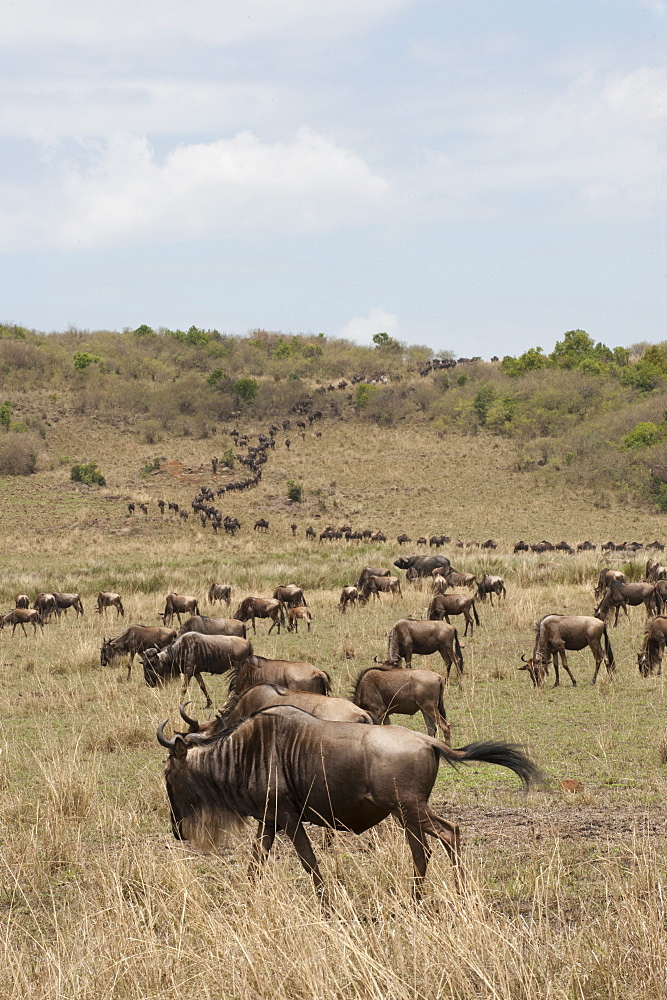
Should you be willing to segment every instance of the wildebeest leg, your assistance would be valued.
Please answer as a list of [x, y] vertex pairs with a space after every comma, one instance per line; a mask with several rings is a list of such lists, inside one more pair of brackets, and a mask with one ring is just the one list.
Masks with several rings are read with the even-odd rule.
[[445, 820], [427, 806], [424, 814], [422, 813], [420, 826], [424, 832], [438, 839], [446, 849], [453, 867], [457, 889], [461, 890], [463, 882], [463, 873], [460, 854], [460, 831], [458, 825]]
[[590, 641], [589, 645], [595, 659], [595, 669], [592, 681], [592, 685], [596, 683], [597, 678], [601, 664], [604, 658], [600, 640]]
[[273, 620], [272, 618], [272, 624], [268, 630], [268, 634], [270, 634], [273, 629], [273, 628], [277, 626], [278, 632], [279, 635], [280, 633], [280, 622], [278, 618], [274, 618]]
[[266, 861], [275, 839], [276, 831], [275, 826], [259, 821], [255, 839], [253, 843], [251, 863], [249, 869], [249, 875], [251, 878], [258, 875]]
[[292, 843], [304, 869], [311, 875], [315, 887], [325, 908], [329, 909], [329, 901], [322, 876], [311, 844], [300, 819], [295, 815], [289, 815], [281, 825]]
[[427, 730], [428, 735], [435, 738], [437, 733], [435, 718], [422, 709], [421, 711]]
[[[212, 702], [202, 677], [198, 671], [195, 671], [193, 675], [195, 678], [202, 692], [207, 699], [205, 708], [208, 708], [212, 706]], [[185, 697], [188, 685], [190, 679], [186, 672], [184, 674], [184, 678], [181, 693], [182, 697]]]
[[[559, 664], [558, 653], [554, 652], [552, 655], [553, 664], [554, 666], [555, 678], [554, 687], [560, 686], [559, 668]], [[545, 668], [549, 660], [545, 661], [542, 661]]]
[[[576, 686], [576, 681], [570, 670], [564, 649], [560, 649], [560, 654], [561, 662], [563, 667], [569, 676], [571, 680], [573, 686]], [[554, 663], [555, 659], [556, 654], [554, 654]]]
[[135, 654], [133, 651], [130, 655], [128, 666], [127, 681], [129, 681], [131, 676], [131, 671]]
[[21, 626], [23, 632], [27, 639], [27, 634], [24, 623], [22, 621], [21, 623], [20, 622]]
[[412, 854], [414, 870], [413, 883], [413, 897], [420, 902], [422, 895], [422, 888], [431, 850], [425, 839], [423, 826], [419, 821], [407, 824], [404, 818], [398, 816], [404, 826], [406, 838]]

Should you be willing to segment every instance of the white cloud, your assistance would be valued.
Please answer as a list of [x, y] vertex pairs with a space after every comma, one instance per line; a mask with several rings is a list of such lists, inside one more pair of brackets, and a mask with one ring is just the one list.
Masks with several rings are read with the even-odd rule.
[[189, 239], [250, 229], [307, 231], [358, 223], [366, 219], [383, 203], [390, 187], [383, 178], [373, 173], [361, 157], [336, 145], [333, 140], [303, 128], [291, 142], [268, 144], [246, 131], [231, 139], [176, 147], [159, 163], [145, 138], [118, 137], [101, 146], [89, 169], [53, 167], [56, 172], [55, 184], [40, 204], [19, 189], [0, 199], [7, 208], [4, 220], [0, 215], [0, 227], [7, 248], [23, 244], [92, 247], [145, 238]]
[[398, 316], [378, 308], [373, 308], [366, 317], [353, 317], [346, 325], [336, 332], [335, 336], [351, 340], [362, 345], [373, 345], [372, 337], [379, 332], [385, 332], [394, 337], [398, 335]]

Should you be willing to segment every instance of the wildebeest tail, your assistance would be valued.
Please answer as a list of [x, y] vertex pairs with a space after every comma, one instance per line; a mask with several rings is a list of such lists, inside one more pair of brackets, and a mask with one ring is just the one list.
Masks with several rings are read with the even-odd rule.
[[440, 715], [441, 719], [440, 718], [441, 723], [447, 723], [446, 714], [446, 710], [443, 701], [444, 682], [441, 682], [437, 706], [439, 715]]
[[286, 623], [285, 619], [284, 610], [284, 606], [282, 602], [280, 602], [279, 607], [279, 614], [280, 624], [283, 628]]
[[459, 749], [452, 749], [439, 741], [434, 740], [435, 748], [440, 758], [456, 768], [458, 764], [479, 761], [505, 767], [517, 774], [526, 789], [534, 785], [544, 783], [544, 777], [535, 763], [522, 751], [518, 745], [497, 741], [486, 741], [472, 743]]
[[662, 597], [656, 586], [654, 593], [654, 600], [656, 612], [656, 615], [662, 615], [663, 609], [663, 601]]
[[459, 668], [460, 672], [463, 673], [464, 666], [464, 662], [462, 650], [458, 636], [458, 632], [455, 628], [454, 633], [454, 646]]
[[471, 605], [474, 617], [475, 623], [478, 626], [480, 626], [480, 621], [476, 608], [476, 606], [473, 599], [472, 605]]
[[605, 653], [608, 664], [608, 669], [610, 673], [616, 669], [615, 659], [611, 645], [606, 624], [604, 625], [603, 635], [605, 647]]
[[329, 695], [331, 691], [331, 680], [330, 676], [327, 671], [322, 671], [326, 679], [323, 682], [323, 688], [320, 693], [324, 695]]

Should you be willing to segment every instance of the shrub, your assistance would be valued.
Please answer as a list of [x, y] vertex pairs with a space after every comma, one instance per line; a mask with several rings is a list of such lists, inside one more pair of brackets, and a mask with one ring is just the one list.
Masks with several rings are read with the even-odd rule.
[[290, 479], [287, 484], [287, 496], [290, 501], [294, 502], [301, 503], [303, 498], [303, 486]]
[[378, 391], [378, 387], [365, 383], [359, 383], [354, 390], [354, 400], [355, 406], [359, 409], [364, 409], [373, 397]]
[[72, 466], [71, 470], [70, 479], [76, 482], [82, 482], [89, 486], [95, 485], [106, 486], [106, 481], [95, 462], [85, 464], [78, 463]]
[[154, 471], [160, 468], [165, 459], [164, 457], [155, 457], [145, 465], [141, 471], [141, 475], [145, 477], [149, 475]]
[[38, 443], [32, 434], [20, 433], [11, 431], [0, 438], [0, 475], [28, 475], [35, 472], [37, 463], [36, 452]]
[[11, 414], [12, 404], [6, 400], [0, 407], [0, 426], [6, 430], [9, 430], [11, 421]]
[[220, 461], [220, 464], [230, 469], [233, 469], [235, 462], [235, 457], [232, 448], [228, 448], [224, 453]]
[[248, 378], [241, 378], [234, 384], [234, 392], [238, 400], [246, 403], [250, 403], [257, 398], [259, 388], [258, 384], [254, 379]]
[[650, 447], [656, 444], [660, 439], [662, 435], [660, 428], [654, 423], [649, 421], [637, 423], [635, 427], [623, 439], [623, 443], [626, 448], [645, 447]]
[[101, 358], [98, 356], [85, 351], [79, 351], [74, 354], [73, 361], [75, 370], [79, 371], [83, 371], [90, 365], [95, 362], [100, 362]]

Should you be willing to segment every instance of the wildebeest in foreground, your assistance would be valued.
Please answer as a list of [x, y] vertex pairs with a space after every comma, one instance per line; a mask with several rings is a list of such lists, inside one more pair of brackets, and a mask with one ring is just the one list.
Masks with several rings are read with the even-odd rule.
[[[575, 687], [577, 683], [569, 668], [565, 653], [566, 649], [575, 651], [590, 647], [595, 659], [595, 668], [592, 683], [596, 682], [600, 666], [603, 659], [610, 677], [615, 669], [614, 655], [609, 640], [606, 624], [598, 618], [587, 616], [569, 616], [553, 614], [546, 615], [538, 621], [535, 627], [535, 643], [532, 657], [528, 660], [523, 655], [524, 665], [517, 669], [529, 671], [534, 686], [543, 686], [549, 662], [553, 659], [556, 680], [554, 686], [560, 686], [558, 657]], [[604, 638], [604, 654], [601, 642]]]
[[248, 640], [235, 636], [205, 635], [195, 632], [190, 632], [178, 637], [171, 645], [160, 651], [154, 648], [148, 648], [141, 654], [144, 670], [144, 680], [149, 687], [155, 687], [181, 674], [183, 678], [181, 692], [181, 697], [185, 696], [190, 680], [194, 677], [207, 700], [207, 707], [213, 704], [201, 675], [203, 671], [212, 674], [221, 674], [233, 668], [237, 672], [252, 653], [252, 645]]
[[443, 700], [445, 682], [441, 675], [429, 670], [398, 669], [387, 665], [376, 665], [361, 672], [355, 682], [352, 694], [354, 704], [366, 710], [376, 724], [388, 725], [392, 714], [412, 715], [421, 712], [429, 735], [435, 737], [438, 724], [443, 732], [445, 742], [450, 746], [450, 727], [447, 721]]
[[135, 655], [142, 652], [151, 646], [161, 649], [173, 642], [177, 636], [176, 631], [171, 628], [137, 624], [129, 626], [118, 638], [104, 639], [100, 651], [100, 663], [102, 667], [112, 663], [117, 658], [123, 656], [129, 656], [127, 680], [130, 679], [132, 666]]
[[284, 611], [281, 602], [276, 599], [260, 598], [249, 596], [240, 603], [233, 617], [244, 622], [251, 620], [253, 632], [256, 632], [255, 619], [269, 618], [272, 622], [269, 633], [276, 627], [279, 635], [281, 625], [285, 625]]
[[348, 604], [354, 606], [359, 596], [359, 589], [355, 586], [347, 586], [342, 589], [340, 600], [338, 608], [344, 614]]
[[118, 615], [124, 617], [124, 610], [120, 594], [112, 592], [99, 592], [97, 596], [97, 613], [102, 614], [106, 608], [115, 608]]
[[638, 665], [640, 674], [645, 677], [656, 673], [660, 675], [665, 646], [667, 642], [667, 616], [658, 616], [648, 623], [645, 630], [642, 647], [638, 655]]
[[207, 635], [234, 635], [242, 638], [246, 638], [246, 628], [243, 622], [236, 619], [226, 619], [198, 615], [187, 618], [179, 630], [179, 636], [188, 632], [197, 632]]
[[481, 581], [478, 582], [477, 597], [480, 601], [485, 601], [488, 594], [490, 601], [492, 607], [494, 593], [499, 599], [506, 596], [506, 589], [502, 577], [485, 574]]
[[612, 611], [615, 611], [614, 627], [618, 624], [619, 613], [622, 608], [628, 618], [627, 606], [637, 606], [643, 603], [646, 609], [647, 616], [652, 614], [659, 615], [662, 611], [662, 599], [660, 593], [655, 584], [643, 582], [633, 583], [613, 583], [608, 586], [598, 606], [594, 611], [595, 616], [606, 622]]
[[465, 624], [464, 638], [467, 634], [469, 626], [471, 637], [474, 633], [474, 625], [480, 626], [480, 621], [475, 604], [474, 596], [465, 597], [457, 594], [441, 594], [433, 597], [428, 607], [427, 616], [428, 620], [437, 621], [444, 620], [450, 625], [449, 616], [464, 615]]
[[43, 623], [42, 618], [38, 610], [34, 609], [16, 608], [0, 618], [0, 630], [7, 626], [12, 625], [12, 635], [14, 635], [17, 626], [20, 625], [25, 636], [27, 636], [25, 624], [33, 624], [33, 635], [35, 634], [38, 626], [43, 633]]
[[394, 667], [400, 667], [401, 659], [405, 660], [406, 667], [410, 668], [413, 654], [424, 655], [439, 653], [446, 664], [448, 678], [452, 664], [456, 666], [458, 675], [463, 672], [463, 656], [456, 628], [444, 622], [435, 622], [424, 620], [403, 619], [396, 622], [389, 634], [387, 663]]
[[259, 822], [252, 856], [256, 868], [264, 862], [279, 830], [287, 833], [305, 870], [310, 873], [326, 907], [329, 903], [317, 861], [303, 824], [307, 822], [323, 827], [362, 833], [392, 814], [404, 829], [414, 862], [413, 894], [419, 899], [430, 853], [426, 836], [437, 838], [447, 850], [459, 882], [460, 848], [459, 826], [441, 818], [428, 805], [441, 759], [453, 764], [476, 760], [498, 764], [515, 772], [527, 787], [540, 776], [536, 766], [517, 747], [506, 743], [485, 742], [454, 749], [431, 737], [396, 726], [378, 727], [319, 720], [295, 707], [269, 707], [239, 724], [211, 736], [178, 734], [168, 741], [163, 734], [167, 719], [158, 726], [157, 739], [170, 753], [164, 772], [174, 835], [177, 839], [215, 841], [223, 831], [239, 827], [245, 817]]
[[73, 593], [66, 593], [54, 592], [53, 596], [55, 597], [56, 603], [60, 612], [67, 614], [68, 609], [73, 608], [77, 617], [84, 615], [84, 609], [79, 594]]
[[174, 615], [177, 617], [179, 625], [181, 624], [181, 614], [199, 615], [198, 601], [195, 597], [171, 593], [166, 597], [165, 609], [163, 613], [157, 616], [162, 619], [165, 626], [171, 625]]
[[208, 600], [209, 604], [214, 604], [219, 601], [224, 601], [228, 607], [230, 606], [232, 589], [230, 585], [223, 585], [215, 583], [212, 583], [208, 592]]

